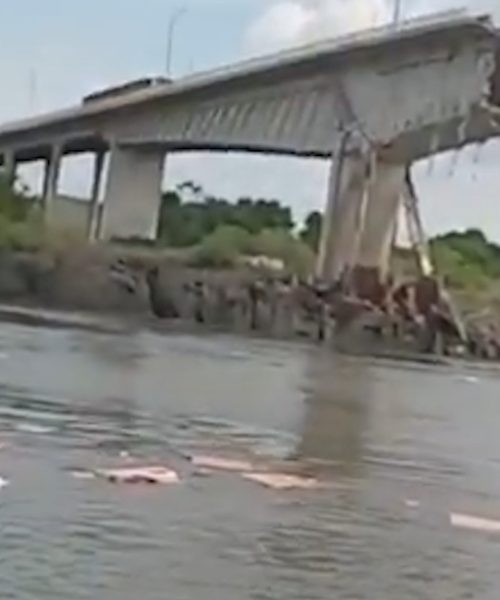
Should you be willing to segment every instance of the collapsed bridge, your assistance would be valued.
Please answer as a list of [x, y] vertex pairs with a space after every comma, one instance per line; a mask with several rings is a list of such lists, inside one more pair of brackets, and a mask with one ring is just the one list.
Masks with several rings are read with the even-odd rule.
[[[0, 164], [13, 181], [18, 163], [44, 160], [43, 206], [48, 220], [55, 205], [62, 162], [67, 155], [90, 152], [96, 157], [88, 219], [88, 237], [105, 239], [135, 237], [152, 238], [156, 232], [165, 157], [178, 151], [239, 151], [321, 157], [331, 160], [331, 174], [317, 272], [324, 279], [336, 279], [346, 268], [384, 271], [399, 207], [404, 198], [412, 195], [409, 168], [414, 161], [444, 151], [486, 141], [500, 133], [500, 36], [488, 16], [474, 17], [454, 12], [373, 30], [315, 44], [176, 81], [156, 79], [149, 85], [130, 85], [111, 93], [93, 94], [77, 107], [0, 126]], [[106, 182], [103, 177], [106, 154], [110, 154]], [[101, 187], [105, 186], [102, 212], [98, 207]]]

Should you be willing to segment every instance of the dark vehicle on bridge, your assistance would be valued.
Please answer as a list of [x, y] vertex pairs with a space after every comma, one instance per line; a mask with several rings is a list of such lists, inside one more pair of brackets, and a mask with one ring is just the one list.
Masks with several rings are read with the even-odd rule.
[[93, 92], [83, 98], [83, 104], [86, 104], [118, 97], [141, 91], [144, 91], [159, 86], [167, 85], [173, 82], [171, 79], [164, 77], [151, 77], [149, 78], [143, 78], [124, 83], [124, 84], [107, 88]]

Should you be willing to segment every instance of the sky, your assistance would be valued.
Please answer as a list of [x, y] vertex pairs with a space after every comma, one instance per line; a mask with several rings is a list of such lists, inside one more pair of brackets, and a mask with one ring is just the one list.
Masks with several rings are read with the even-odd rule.
[[[0, 79], [2, 83], [0, 123], [78, 103], [83, 95], [96, 89], [147, 75], [162, 75], [165, 71], [168, 22], [173, 12], [181, 8], [186, 9], [177, 22], [173, 43], [172, 76], [177, 77], [255, 56], [383, 23], [393, 15], [393, 0], [0, 0], [0, 38], [3, 42], [0, 57]], [[235, 154], [171, 155], [167, 160], [165, 187], [172, 187], [188, 179], [200, 183], [208, 193], [234, 199], [243, 196], [277, 198], [291, 206], [298, 220], [310, 211], [325, 208], [328, 161]], [[486, 145], [439, 157], [415, 166], [414, 173], [426, 226], [430, 234], [479, 226], [493, 239], [500, 241], [500, 143], [491, 142]], [[474, 13], [490, 12], [500, 21], [500, 1], [494, 0], [400, 0], [404, 18], [437, 11], [465, 7]], [[90, 157], [64, 160], [61, 187], [63, 193], [86, 196], [90, 187]], [[20, 174], [35, 188], [39, 185], [40, 167], [21, 168]]]

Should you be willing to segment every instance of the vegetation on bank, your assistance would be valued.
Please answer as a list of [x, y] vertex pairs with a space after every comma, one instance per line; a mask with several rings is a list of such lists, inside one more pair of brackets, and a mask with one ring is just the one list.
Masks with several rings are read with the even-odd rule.
[[[302, 274], [310, 272], [318, 246], [322, 219], [320, 212], [312, 212], [300, 228], [295, 223], [290, 209], [277, 200], [242, 198], [235, 203], [208, 195], [193, 182], [188, 182], [164, 194], [161, 207], [156, 248], [172, 248], [193, 265], [204, 267], [232, 267], [239, 264], [241, 256], [265, 256], [281, 260], [289, 270]], [[480, 230], [471, 229], [464, 232], [451, 232], [431, 239], [431, 251], [439, 273], [445, 277], [450, 287], [465, 297], [493, 298], [500, 295], [500, 246], [489, 241]], [[72, 240], [61, 232], [46, 231], [36, 201], [18, 181], [13, 188], [0, 175], [0, 249], [33, 251], [67, 245]], [[408, 253], [399, 252], [399, 262], [408, 266], [413, 259]]]
[[165, 193], [162, 200], [157, 237], [159, 246], [164, 247], [184, 249], [195, 249], [189, 254], [191, 265], [203, 267], [232, 267], [237, 265], [241, 256], [265, 256], [281, 260], [286, 268], [300, 274], [310, 273], [314, 260], [314, 240], [306, 225], [297, 236], [291, 210], [274, 199], [260, 199], [242, 198], [232, 203], [223, 198], [218, 198], [205, 194], [201, 187], [192, 182], [187, 182], [175, 189]]
[[4, 177], [0, 176], [0, 249], [23, 250], [34, 250], [38, 248], [41, 242], [42, 230], [39, 214], [35, 208], [34, 198], [28, 194], [27, 189], [18, 184], [12, 186]]

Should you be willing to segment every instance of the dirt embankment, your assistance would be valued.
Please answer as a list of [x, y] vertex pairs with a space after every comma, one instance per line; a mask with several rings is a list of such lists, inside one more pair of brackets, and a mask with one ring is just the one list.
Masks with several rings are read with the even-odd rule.
[[200, 323], [242, 328], [246, 321], [249, 328], [252, 324], [251, 305], [258, 305], [259, 313], [256, 318], [262, 328], [267, 328], [269, 319], [278, 322], [276, 305], [280, 304], [285, 312], [290, 308], [287, 298], [276, 298], [274, 304], [271, 298], [252, 300], [249, 284], [259, 279], [262, 273], [254, 269], [212, 270], [189, 268], [180, 258], [159, 252], [144, 252], [110, 246], [96, 246], [67, 250], [56, 254], [44, 253], [33, 254], [8, 252], [0, 253], [0, 303], [60, 310], [157, 317], [164, 320], [191, 321]]
[[102, 314], [108, 314], [130, 323], [148, 321], [190, 331], [220, 331], [285, 339], [295, 338], [324, 339], [325, 320], [317, 321], [309, 296], [303, 298], [296, 288], [276, 280], [272, 283], [262, 276], [262, 272], [243, 268], [225, 271], [204, 270], [189, 268], [178, 258], [159, 252], [143, 252], [108, 246], [97, 246], [70, 250], [53, 254], [0, 253], [0, 302], [8, 312], [12, 306], [34, 308], [41, 314], [41, 309]]
[[116, 253], [99, 248], [88, 248], [54, 254], [37, 254], [6, 252], [0, 253], [0, 302], [65, 310], [73, 310], [145, 314], [149, 313], [149, 302], [143, 274], [139, 264], [128, 271], [136, 281], [133, 292], [113, 274], [113, 267], [119, 258]]

